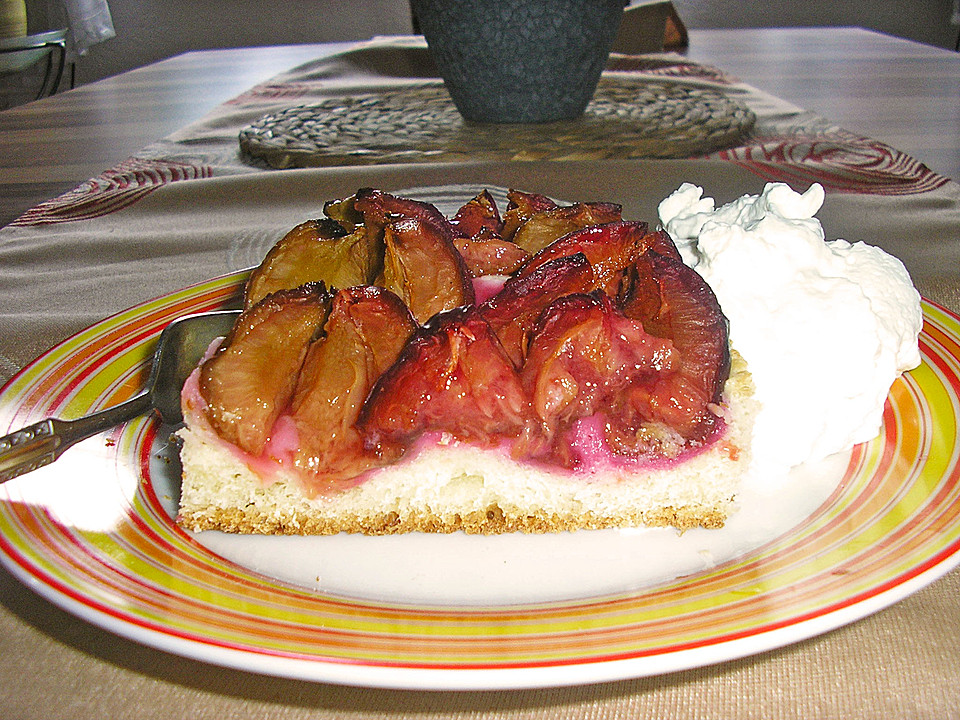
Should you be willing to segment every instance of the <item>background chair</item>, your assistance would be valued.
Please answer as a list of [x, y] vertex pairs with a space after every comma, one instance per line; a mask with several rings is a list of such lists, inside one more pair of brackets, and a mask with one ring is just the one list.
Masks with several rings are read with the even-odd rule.
[[[58, 89], [63, 75], [66, 58], [66, 30], [61, 29], [20, 37], [0, 38], [0, 110], [22, 102], [39, 99], [52, 94]], [[45, 60], [45, 66], [39, 75], [37, 70]]]

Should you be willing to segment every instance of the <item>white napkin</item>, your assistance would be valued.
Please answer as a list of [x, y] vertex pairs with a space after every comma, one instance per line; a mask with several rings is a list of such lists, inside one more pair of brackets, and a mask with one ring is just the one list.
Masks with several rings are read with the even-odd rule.
[[48, 0], [48, 11], [51, 17], [65, 17], [64, 23], [69, 27], [68, 40], [68, 51], [71, 57], [84, 55], [91, 46], [114, 37], [115, 32], [109, 7], [108, 0]]

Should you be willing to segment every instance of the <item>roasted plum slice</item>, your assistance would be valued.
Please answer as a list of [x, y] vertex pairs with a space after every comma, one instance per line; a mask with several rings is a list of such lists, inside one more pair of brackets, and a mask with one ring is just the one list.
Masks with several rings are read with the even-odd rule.
[[488, 190], [484, 190], [459, 209], [451, 221], [455, 234], [459, 237], [473, 237], [485, 230], [499, 236], [502, 226], [502, 221], [495, 201]]
[[616, 309], [611, 298], [601, 291], [588, 294], [569, 295], [554, 302], [544, 311], [532, 335], [528, 354], [521, 373], [523, 385], [546, 437], [551, 440], [553, 459], [566, 467], [576, 463], [567, 433], [575, 424], [598, 414], [606, 416], [625, 392], [632, 387], [645, 387], [652, 391], [663, 379], [678, 372], [680, 357], [671, 342], [647, 333], [640, 322], [627, 318]]
[[646, 248], [645, 241], [649, 234], [647, 224], [642, 222], [616, 221], [602, 225], [590, 226], [570, 233], [552, 243], [534, 255], [529, 262], [518, 271], [515, 277], [521, 278], [533, 272], [542, 265], [558, 258], [579, 253], [584, 255], [593, 269], [595, 289], [601, 289], [613, 296], [618, 295], [624, 272]]
[[456, 438], [482, 444], [494, 444], [502, 439], [520, 437], [530, 425], [529, 405], [522, 390], [519, 375], [489, 326], [472, 307], [461, 307], [437, 315], [415, 333], [394, 365], [384, 373], [371, 392], [363, 409], [358, 426], [365, 435], [367, 448], [385, 459], [396, 458], [422, 434], [432, 432], [448, 433]]
[[383, 276], [381, 284], [402, 298], [418, 322], [422, 323], [438, 312], [474, 302], [474, 291], [469, 272], [450, 235], [439, 230], [435, 224], [415, 217], [388, 220], [383, 230], [385, 247]]
[[337, 291], [321, 336], [310, 347], [303, 364], [291, 403], [291, 418], [297, 432], [298, 444], [294, 454], [294, 465], [302, 471], [308, 486], [319, 492], [334, 488], [374, 466], [376, 457], [364, 452], [363, 440], [354, 426], [363, 404], [375, 382], [396, 360], [406, 342], [417, 326], [405, 305], [396, 295], [380, 287], [366, 286]]
[[586, 227], [614, 222], [622, 219], [620, 205], [609, 203], [578, 203], [570, 206], [557, 207], [534, 214], [519, 227], [512, 238], [513, 242], [533, 255], [554, 241], [574, 231]]
[[646, 249], [682, 262], [681, 256], [673, 240], [666, 231], [661, 229], [651, 232], [644, 240], [643, 244]]
[[681, 354], [682, 362], [682, 373], [707, 402], [719, 402], [730, 368], [730, 356], [728, 338], [728, 323], [712, 290], [700, 275], [679, 260], [649, 250], [635, 262], [635, 277], [631, 291], [621, 304], [625, 315], [641, 321], [648, 332], [671, 340]]
[[695, 446], [707, 441], [718, 426], [719, 418], [699, 388], [681, 371], [659, 377], [656, 383], [631, 385], [621, 394], [612, 399], [605, 432], [608, 445], [614, 452], [622, 454], [638, 454], [653, 453], [666, 457], [674, 457], [686, 447]]
[[512, 275], [530, 259], [530, 254], [512, 242], [503, 239], [493, 231], [483, 227], [479, 232], [469, 237], [459, 237], [454, 240], [454, 244], [462, 256], [471, 276], [475, 278], [490, 275]]
[[324, 204], [323, 210], [325, 215], [339, 224], [348, 232], [352, 232], [356, 229], [364, 224], [364, 218], [362, 213], [355, 207], [356, 195], [352, 195], [345, 198], [328, 201]]
[[362, 214], [367, 233], [376, 237], [389, 221], [401, 218], [415, 218], [424, 223], [432, 226], [441, 234], [452, 240], [455, 234], [450, 222], [433, 204], [395, 196], [377, 189], [369, 188], [361, 188], [354, 197], [353, 208]]
[[341, 225], [332, 219], [308, 220], [296, 226], [274, 245], [262, 262], [252, 273], [246, 285], [245, 307], [250, 308], [268, 295], [279, 290], [292, 289], [309, 282], [323, 281], [327, 287], [345, 287], [366, 284], [379, 267], [378, 250], [362, 230], [348, 234]]
[[527, 275], [511, 277], [499, 292], [479, 306], [477, 312], [486, 320], [497, 336], [504, 350], [518, 368], [523, 364], [530, 335], [544, 309], [556, 300], [567, 295], [590, 292], [594, 287], [594, 271], [584, 254], [577, 253], [545, 262]]
[[272, 430], [276, 419], [287, 406], [293, 394], [298, 375], [310, 342], [323, 325], [330, 308], [330, 297], [321, 282], [274, 293], [241, 314], [231, 331], [217, 350], [200, 368], [199, 388], [206, 403], [206, 416], [218, 435], [249, 453], [259, 456]]
[[541, 194], [524, 192], [512, 189], [507, 192], [508, 205], [504, 215], [500, 234], [504, 239], [513, 240], [514, 235], [521, 226], [536, 214], [557, 208], [557, 204], [550, 198]]

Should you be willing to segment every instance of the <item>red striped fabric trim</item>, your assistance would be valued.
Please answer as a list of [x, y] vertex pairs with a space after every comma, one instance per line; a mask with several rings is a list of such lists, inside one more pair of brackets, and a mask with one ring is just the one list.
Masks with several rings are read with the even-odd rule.
[[833, 134], [821, 136], [805, 135], [756, 137], [745, 145], [716, 153], [713, 157], [729, 161], [769, 181], [781, 181], [804, 187], [814, 182], [820, 183], [825, 189], [839, 192], [896, 196], [930, 192], [948, 183], [949, 179], [934, 172], [918, 160], [879, 141], [838, 130]]
[[212, 166], [191, 164], [177, 161], [130, 158], [117, 166], [88, 181], [75, 189], [31, 209], [9, 225], [16, 227], [37, 226], [97, 218], [124, 209], [163, 185], [178, 181], [213, 177], [214, 172]]

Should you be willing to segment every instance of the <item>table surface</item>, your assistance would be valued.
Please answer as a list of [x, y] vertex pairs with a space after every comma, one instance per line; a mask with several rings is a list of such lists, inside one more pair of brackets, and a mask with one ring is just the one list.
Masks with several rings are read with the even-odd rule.
[[[896, 663], [898, 651], [911, 643], [910, 629], [896, 626], [899, 615], [888, 610], [831, 634], [837, 641], [829, 653], [817, 638], [783, 650], [662, 678], [521, 693], [410, 693], [329, 686], [217, 669], [152, 650], [89, 626], [39, 598], [0, 569], [0, 624], [6, 643], [30, 648], [30, 671], [57, 669], [58, 676], [17, 683], [18, 668], [0, 669], [0, 708], [15, 709], [17, 717], [98, 717], [98, 711], [129, 703], [139, 717], [165, 717], [174, 700], [188, 717], [247, 715], [263, 718], [456, 717], [514, 718], [683, 716], [714, 717], [713, 707], [736, 708], [741, 717], [792, 717], [796, 711], [784, 687], [806, 696], [806, 709], [838, 707], [826, 699], [846, 680], [844, 669], [867, 662], [878, 666], [878, 683], [912, 676]], [[693, 30], [688, 58], [714, 65], [771, 94], [828, 118], [847, 130], [878, 139], [912, 155], [943, 175], [960, 179], [960, 55], [857, 29]], [[0, 226], [9, 222], [25, 210], [112, 167], [146, 145], [186, 125], [247, 88], [297, 64], [342, 50], [346, 45], [332, 44], [192, 52], [0, 114]], [[930, 687], [914, 687], [902, 679], [887, 688], [862, 687], [862, 694], [915, 694], [892, 703], [897, 707], [914, 707], [914, 717], [960, 714], [960, 690], [925, 678]], [[909, 600], [913, 613], [956, 615], [959, 605], [950, 593], [924, 591]], [[25, 686], [61, 693], [58, 698], [24, 697]], [[798, 665], [810, 675], [800, 678], [787, 676]], [[933, 645], [926, 651], [934, 659], [947, 650]], [[867, 637], [879, 640], [867, 646], [858, 641]]]
[[[960, 54], [855, 28], [807, 29], [692, 30], [687, 57], [698, 62], [715, 65], [764, 91], [833, 120], [842, 127], [885, 142], [913, 156], [945, 176], [960, 179]], [[25, 210], [102, 172], [146, 145], [195, 120], [248, 87], [294, 65], [342, 49], [345, 45], [327, 44], [191, 52], [72, 90], [54, 97], [0, 113], [0, 227]]]

